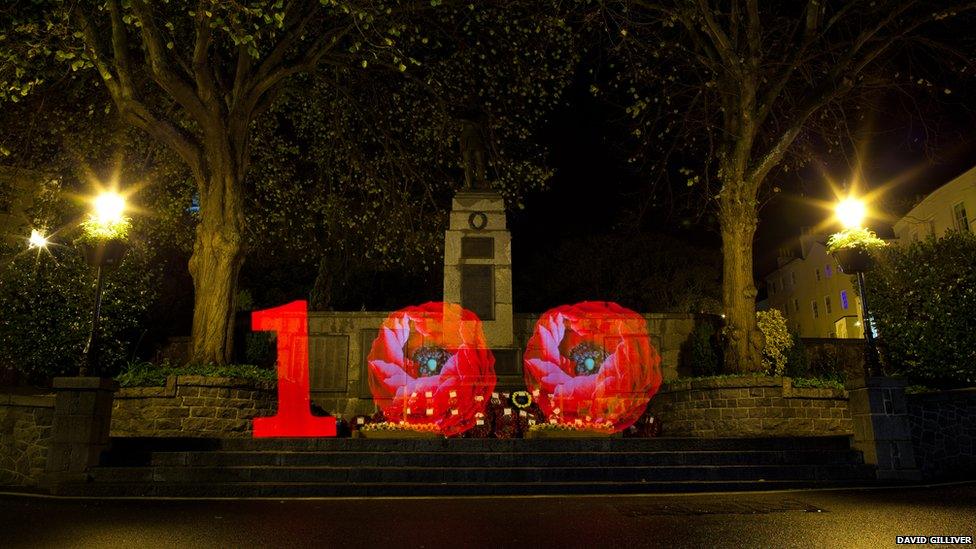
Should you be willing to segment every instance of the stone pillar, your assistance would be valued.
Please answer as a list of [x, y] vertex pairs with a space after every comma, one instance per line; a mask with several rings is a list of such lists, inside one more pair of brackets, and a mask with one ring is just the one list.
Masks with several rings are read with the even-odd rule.
[[504, 200], [498, 193], [487, 191], [459, 191], [453, 200], [449, 227], [445, 234], [444, 271], [444, 301], [458, 303], [477, 314], [482, 321], [487, 342], [495, 357], [495, 371], [498, 378], [497, 390], [512, 390], [524, 387], [519, 351], [514, 345], [512, 283], [511, 235], [507, 229]]
[[866, 463], [876, 465], [878, 479], [918, 480], [922, 478], [916, 464], [907, 417], [904, 381], [896, 378], [874, 377], [852, 381], [847, 388], [850, 396], [849, 407], [853, 422], [853, 447], [862, 452]]
[[458, 303], [477, 314], [484, 324], [485, 335], [490, 348], [511, 348], [513, 344], [511, 237], [506, 227], [504, 200], [496, 192], [476, 191], [460, 191], [453, 198], [449, 229], [445, 233], [444, 282], [444, 301]]
[[50, 451], [47, 462], [47, 470], [52, 484], [75, 478], [83, 478], [86, 471], [99, 463], [102, 451], [108, 448], [113, 396], [119, 385], [114, 380], [96, 377], [60, 377], [54, 379], [53, 386], [56, 392], [55, 406]]

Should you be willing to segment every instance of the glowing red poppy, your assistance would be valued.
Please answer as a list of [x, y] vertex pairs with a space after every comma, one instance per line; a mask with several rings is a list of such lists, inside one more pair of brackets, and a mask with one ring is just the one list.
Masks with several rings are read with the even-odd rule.
[[645, 320], [637, 313], [611, 302], [584, 302], [574, 305], [564, 305], [550, 310], [541, 316], [524, 354], [524, 372], [526, 384], [550, 422], [592, 424], [620, 431], [634, 423], [641, 415], [661, 384], [660, 358], [649, 340]]
[[369, 385], [376, 404], [380, 407], [387, 421], [415, 424], [436, 424], [444, 436], [458, 434], [474, 426], [476, 414], [483, 413], [495, 385], [494, 358], [486, 343], [481, 322], [475, 314], [453, 303], [430, 302], [419, 306], [408, 307], [390, 314], [384, 322], [367, 358], [369, 370]]

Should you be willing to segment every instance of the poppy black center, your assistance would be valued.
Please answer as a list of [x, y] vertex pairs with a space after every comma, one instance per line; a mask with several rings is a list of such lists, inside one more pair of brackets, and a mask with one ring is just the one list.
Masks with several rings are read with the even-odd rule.
[[425, 346], [417, 349], [413, 354], [413, 360], [418, 364], [420, 377], [427, 377], [439, 374], [444, 365], [451, 356], [444, 348], [433, 346]]
[[570, 358], [576, 366], [576, 375], [590, 375], [596, 373], [608, 355], [602, 348], [587, 342], [584, 342], [579, 344], [570, 351]]

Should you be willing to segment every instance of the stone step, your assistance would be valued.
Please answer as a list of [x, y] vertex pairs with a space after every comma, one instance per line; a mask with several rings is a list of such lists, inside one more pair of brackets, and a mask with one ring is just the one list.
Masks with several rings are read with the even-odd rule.
[[859, 451], [847, 450], [796, 450], [738, 451], [718, 450], [685, 452], [679, 451], [557, 452], [460, 452], [456, 451], [426, 452], [304, 451], [267, 451], [155, 452], [151, 454], [150, 464], [156, 466], [357, 466], [499, 467], [594, 466], [611, 467], [624, 466], [718, 465], [859, 464], [862, 458]]
[[779, 490], [815, 487], [824, 488], [874, 485], [875, 481], [820, 481], [814, 484], [807, 481], [787, 480], [695, 481], [641, 482], [563, 482], [541, 483], [350, 483], [198, 483], [184, 484], [133, 482], [123, 483], [94, 483], [61, 485], [55, 493], [65, 496], [104, 497], [263, 498], [316, 497], [421, 497], [444, 496], [566, 495], [635, 494], [658, 493], [715, 492]]
[[727, 466], [650, 466], [580, 467], [336, 467], [329, 466], [307, 467], [260, 466], [256, 467], [107, 467], [94, 469], [90, 475], [95, 483], [144, 482], [183, 484], [252, 482], [259, 483], [410, 483], [433, 484], [474, 483], [625, 482], [643, 482], [796, 480], [813, 482], [827, 480], [855, 480], [867, 478], [874, 469], [864, 465], [815, 465]]
[[109, 456], [117, 458], [139, 455], [147, 457], [153, 452], [176, 451], [255, 451], [328, 452], [332, 451], [375, 452], [499, 452], [503, 453], [522, 452], [610, 452], [633, 451], [643, 452], [678, 451], [703, 451], [738, 450], [747, 451], [808, 450], [846, 450], [850, 448], [849, 436], [823, 436], [819, 437], [732, 438], [711, 439], [662, 437], [645, 439], [609, 438], [579, 439], [367, 439], [309, 438], [221, 439], [187, 438], [114, 438]]

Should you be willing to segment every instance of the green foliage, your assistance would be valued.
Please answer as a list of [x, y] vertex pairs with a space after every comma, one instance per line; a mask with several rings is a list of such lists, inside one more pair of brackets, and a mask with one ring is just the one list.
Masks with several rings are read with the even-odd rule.
[[93, 215], [89, 215], [81, 224], [82, 232], [81, 240], [89, 242], [93, 242], [113, 240], [124, 240], [128, 234], [131, 228], [131, 219], [127, 217], [123, 217], [118, 221], [107, 223], [102, 222]]
[[787, 357], [786, 352], [793, 346], [793, 338], [786, 325], [785, 319], [777, 308], [766, 311], [757, 311], [756, 315], [758, 327], [765, 339], [762, 354], [764, 368], [772, 375], [784, 375], [787, 363]]
[[791, 331], [790, 336], [793, 344], [784, 351], [786, 366], [784, 371], [784, 375], [795, 379], [807, 377], [810, 373], [810, 366], [805, 345], [799, 336], [796, 332]]
[[233, 378], [254, 381], [277, 381], [275, 370], [247, 364], [231, 364], [220, 366], [211, 364], [205, 365], [195, 365], [175, 366], [167, 362], [158, 365], [149, 362], [130, 363], [115, 379], [123, 387], [160, 386], [165, 385], [167, 377], [171, 376], [192, 375], [199, 376]]
[[865, 277], [871, 311], [876, 322], [888, 368], [907, 377], [914, 382], [935, 385], [976, 385], [976, 260], [976, 236], [970, 233], [950, 232], [946, 236], [888, 247], [881, 253], [876, 268]]
[[798, 377], [796, 378], [792, 378], [792, 385], [796, 388], [827, 388], [843, 390], [845, 388], [843, 381], [832, 378], [808, 378]]
[[829, 237], [827, 244], [827, 252], [832, 254], [841, 249], [852, 248], [862, 248], [868, 250], [880, 250], [886, 246], [886, 242], [877, 237], [875, 233], [869, 229], [865, 228], [851, 228], [834, 234]]
[[[94, 270], [85, 263], [79, 250], [69, 245], [52, 245], [50, 254], [47, 250], [20, 251], [0, 272], [0, 364], [18, 371], [33, 382], [44, 383], [49, 377], [77, 373], [90, 328], [92, 301], [94, 297]], [[143, 250], [136, 248], [129, 250], [119, 267], [105, 274], [100, 327], [100, 366], [103, 373], [111, 374], [132, 357], [141, 338], [145, 312], [155, 297], [155, 288], [158, 283], [157, 269], [147, 263], [147, 256]]]
[[718, 332], [713, 323], [707, 320], [703, 320], [696, 325], [690, 336], [681, 348], [681, 363], [690, 364], [690, 371], [692, 375], [697, 377], [718, 375], [722, 370], [722, 348], [718, 339]]

